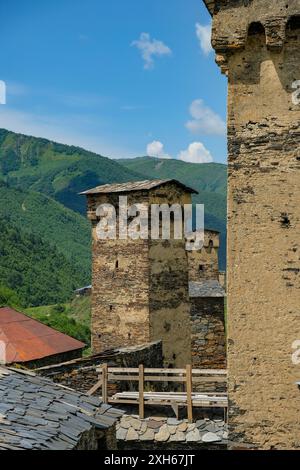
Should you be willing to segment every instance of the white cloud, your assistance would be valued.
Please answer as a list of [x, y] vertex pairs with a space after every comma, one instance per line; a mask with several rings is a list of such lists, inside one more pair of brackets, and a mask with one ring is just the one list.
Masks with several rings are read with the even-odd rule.
[[226, 125], [222, 118], [207, 106], [204, 103], [202, 99], [198, 99], [193, 101], [190, 107], [190, 113], [193, 118], [194, 119], [189, 121], [185, 124], [188, 130], [195, 134], [216, 135], [224, 136], [226, 133]]
[[152, 41], [149, 33], [141, 33], [139, 40], [133, 41], [131, 45], [137, 47], [141, 51], [142, 57], [144, 61], [144, 68], [148, 70], [154, 68], [154, 57], [160, 57], [166, 55], [171, 55], [172, 52], [170, 48], [161, 41], [154, 39]]
[[185, 162], [192, 163], [209, 163], [213, 161], [213, 158], [210, 152], [205, 147], [201, 142], [195, 142], [190, 144], [187, 150], [181, 151], [178, 157], [181, 160]]
[[204, 26], [198, 23], [196, 23], [196, 33], [197, 37], [199, 40], [201, 49], [205, 55], [209, 55], [213, 50], [212, 46], [211, 45], [211, 25], [208, 25]]
[[153, 141], [147, 145], [147, 155], [150, 156], [159, 158], [163, 158], [168, 159], [172, 158], [171, 156], [165, 153], [164, 149], [164, 145], [159, 141]]

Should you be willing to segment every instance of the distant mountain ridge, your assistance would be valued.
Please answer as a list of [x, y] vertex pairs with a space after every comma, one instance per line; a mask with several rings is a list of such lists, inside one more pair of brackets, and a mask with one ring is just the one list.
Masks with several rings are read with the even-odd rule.
[[[4, 129], [0, 129], [0, 219], [5, 228], [1, 236], [7, 236], [7, 247], [2, 246], [6, 256], [0, 253], [0, 284], [15, 290], [27, 306], [47, 303], [65, 301], [74, 287], [90, 283], [91, 254], [90, 243], [90, 226], [85, 216], [86, 208], [86, 200], [79, 192], [101, 184], [134, 181], [157, 178], [174, 178], [198, 190], [200, 194], [194, 198], [194, 202], [204, 203], [206, 208], [206, 227], [222, 231], [221, 268], [225, 267], [226, 207], [226, 166], [218, 164], [206, 164], [196, 165], [174, 160], [163, 160], [147, 157], [113, 160], [77, 147], [56, 143], [49, 140], [15, 133]], [[46, 268], [44, 277], [39, 259], [45, 266], [58, 267], [58, 278]], [[21, 236], [15, 240], [18, 245], [13, 251], [13, 241], [17, 232]], [[36, 267], [28, 265], [25, 257], [29, 257]], [[13, 266], [14, 275], [10, 276], [9, 266]], [[34, 250], [33, 257], [29, 256], [29, 247]], [[30, 245], [30, 240], [35, 240], [37, 246]], [[32, 290], [33, 286], [37, 286], [35, 296]], [[23, 273], [24, 269], [30, 273], [29, 277]], [[10, 245], [11, 255], [6, 249]]]
[[57, 143], [46, 139], [17, 134], [0, 128], [0, 177], [12, 187], [23, 189], [29, 189], [49, 196], [71, 209], [85, 215], [86, 201], [79, 193], [85, 189], [106, 183], [125, 182], [132, 180], [138, 180], [141, 176], [119, 165], [116, 161], [77, 147]]

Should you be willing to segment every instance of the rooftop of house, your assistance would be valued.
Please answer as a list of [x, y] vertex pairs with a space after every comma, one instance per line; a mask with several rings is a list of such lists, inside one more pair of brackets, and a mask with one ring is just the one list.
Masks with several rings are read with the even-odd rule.
[[157, 179], [153, 180], [147, 180], [122, 183], [107, 184], [96, 187], [80, 193], [80, 194], [84, 195], [101, 194], [118, 193], [138, 191], [149, 191], [155, 188], [163, 186], [171, 183], [175, 184], [185, 190], [186, 192], [198, 194], [199, 193], [195, 190], [174, 179]]
[[0, 342], [2, 342], [1, 355], [0, 359], [2, 363], [8, 364], [17, 363], [23, 363], [38, 360], [43, 358], [84, 348], [85, 344], [71, 337], [41, 323], [9, 307], [2, 307], [0, 310]]
[[217, 280], [204, 280], [206, 281], [199, 282], [189, 281], [189, 295], [192, 299], [198, 297], [202, 298], [225, 297], [225, 292], [223, 288]]
[[31, 372], [4, 367], [0, 367], [0, 450], [18, 450], [22, 449], [43, 450], [70, 450], [76, 447], [83, 433], [94, 428], [104, 430], [110, 428], [122, 416], [123, 412], [108, 405], [104, 405], [99, 399], [82, 394], [55, 383], [48, 379], [39, 376]]

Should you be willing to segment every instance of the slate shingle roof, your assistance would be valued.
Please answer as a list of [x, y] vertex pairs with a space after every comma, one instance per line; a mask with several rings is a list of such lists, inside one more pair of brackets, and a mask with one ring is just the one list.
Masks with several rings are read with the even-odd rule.
[[0, 339], [5, 345], [5, 364], [19, 363], [32, 361], [59, 354], [84, 348], [85, 344], [71, 337], [45, 325], [40, 322], [29, 317], [24, 314], [9, 307], [4, 307], [0, 309]]
[[189, 296], [193, 298], [198, 297], [206, 298], [213, 297], [225, 297], [225, 291], [217, 280], [208, 280], [206, 281], [200, 282], [196, 282], [190, 281], [189, 284]]
[[97, 398], [85, 395], [55, 383], [48, 379], [39, 376], [29, 371], [19, 371], [15, 369], [0, 366], [0, 450], [10, 449], [15, 450], [25, 449], [58, 450], [71, 450], [77, 445], [83, 432], [90, 430], [94, 427], [100, 429], [105, 430], [112, 426], [124, 412], [103, 403]]
[[148, 191], [157, 187], [162, 186], [169, 183], [173, 183], [179, 186], [184, 189], [188, 192], [197, 194], [199, 193], [195, 190], [174, 179], [156, 179], [154, 180], [150, 180], [138, 181], [123, 183], [107, 184], [96, 187], [80, 193], [84, 195], [93, 194], [97, 194], [104, 193], [102, 194], [115, 193], [127, 192], [136, 191]]

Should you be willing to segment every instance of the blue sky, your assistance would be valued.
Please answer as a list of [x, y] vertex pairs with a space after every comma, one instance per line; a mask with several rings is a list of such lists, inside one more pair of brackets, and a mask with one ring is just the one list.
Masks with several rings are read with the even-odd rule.
[[198, 162], [209, 161], [226, 162], [226, 141], [225, 130], [226, 108], [226, 80], [215, 65], [213, 52], [209, 48], [209, 33], [210, 17], [200, 0], [27, 0], [4, 0], [0, 6], [0, 15], [4, 20], [0, 28], [1, 54], [0, 80], [6, 81], [7, 89], [6, 105], [0, 105], [0, 126], [14, 131], [52, 139], [64, 143], [78, 145], [114, 158], [142, 156], [150, 152], [156, 156], [169, 157]]

